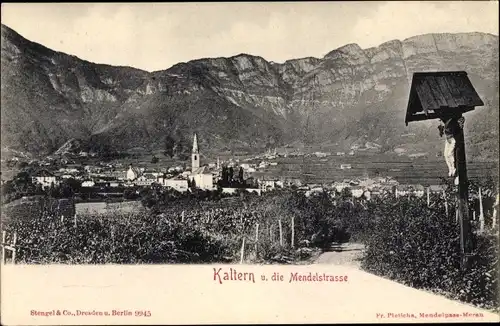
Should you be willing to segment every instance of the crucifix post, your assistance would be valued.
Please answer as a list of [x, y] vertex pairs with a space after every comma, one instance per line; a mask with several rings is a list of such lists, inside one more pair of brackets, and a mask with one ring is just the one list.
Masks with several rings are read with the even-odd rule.
[[474, 245], [474, 238], [471, 229], [468, 205], [468, 187], [464, 133], [463, 125], [464, 121], [463, 114], [474, 110], [478, 106], [485, 106], [483, 102], [474, 88], [465, 71], [438, 71], [434, 72], [415, 72], [412, 79], [405, 121], [407, 126], [409, 122], [433, 119], [440, 119], [445, 125], [439, 127], [440, 136], [445, 135], [446, 139], [444, 153], [449, 172], [449, 177], [455, 177], [455, 183], [458, 187], [456, 195], [457, 199], [456, 215], [460, 229], [460, 248], [462, 256], [462, 268], [469, 268], [469, 258], [472, 254]]
[[463, 126], [456, 131], [455, 138], [456, 144], [455, 153], [458, 183], [457, 200], [458, 220], [460, 228], [460, 246], [463, 259], [462, 260], [462, 267], [467, 267], [468, 263], [468, 259], [472, 251], [473, 246], [472, 241], [472, 236], [470, 224], [470, 219], [468, 205], [468, 184], [466, 164], [466, 159], [464, 135], [464, 129]]

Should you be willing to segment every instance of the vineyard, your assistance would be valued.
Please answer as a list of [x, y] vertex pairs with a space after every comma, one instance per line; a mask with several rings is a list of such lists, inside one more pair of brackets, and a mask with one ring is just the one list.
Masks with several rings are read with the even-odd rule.
[[[355, 241], [364, 243], [367, 249], [362, 261], [362, 269], [415, 287], [437, 291], [451, 297], [485, 307], [495, 307], [499, 304], [496, 292], [498, 288], [498, 227], [492, 219], [492, 191], [487, 189], [483, 192], [485, 219], [481, 230], [477, 218], [473, 223], [476, 250], [471, 269], [463, 272], [460, 268], [460, 252], [458, 224], [455, 219], [452, 193], [432, 194], [429, 198], [384, 196], [370, 200], [355, 199], [345, 193], [332, 197], [325, 193], [310, 197], [293, 191], [270, 192], [262, 196], [248, 194], [230, 198], [206, 198], [202, 200], [182, 196], [177, 198], [161, 192], [152, 192], [142, 200], [146, 213], [122, 213], [118, 211], [103, 215], [88, 216], [71, 219], [41, 212], [28, 219], [11, 218], [2, 223], [7, 235], [6, 243], [16, 234], [16, 264], [142, 264], [235, 262], [254, 263], [298, 263], [306, 261], [333, 242]], [[477, 209], [477, 191], [471, 191], [470, 208]]]
[[[293, 195], [275, 194], [267, 197], [251, 196], [242, 201], [238, 198], [228, 198], [215, 202], [199, 202], [195, 200], [180, 200], [174, 203], [153, 205], [146, 214], [113, 212], [105, 216], [98, 215], [77, 219], [64, 219], [44, 213], [29, 219], [9, 219], [4, 226], [8, 234], [16, 232], [20, 249], [17, 258], [17, 263], [53, 263], [86, 264], [123, 263], [129, 264], [142, 263], [187, 263], [224, 262], [241, 261], [242, 251], [246, 262], [282, 261], [296, 258], [290, 248], [299, 246], [297, 239], [311, 238], [305, 231], [297, 212], [293, 212]], [[297, 218], [293, 240], [291, 230], [292, 218]]]

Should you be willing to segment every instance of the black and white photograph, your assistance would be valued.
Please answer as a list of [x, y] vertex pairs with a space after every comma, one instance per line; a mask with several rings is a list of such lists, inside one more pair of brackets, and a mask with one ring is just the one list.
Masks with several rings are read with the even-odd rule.
[[1, 198], [2, 266], [92, 266], [213, 265], [210, 281], [222, 284], [232, 280], [261, 282], [261, 277], [251, 273], [251, 266], [294, 266], [305, 272], [269, 275], [269, 282], [282, 278], [285, 283], [356, 283], [355, 278], [322, 271], [341, 267], [383, 283], [388, 292], [411, 298], [425, 292], [436, 307], [436, 315], [425, 316], [426, 311], [376, 313], [373, 320], [445, 318], [447, 305], [461, 304], [461, 315], [446, 321], [498, 320], [499, 156], [499, 98], [498, 1], [452, 1], [378, 2], [335, 1], [318, 2], [54, 3], [2, 3], [1, 20]]

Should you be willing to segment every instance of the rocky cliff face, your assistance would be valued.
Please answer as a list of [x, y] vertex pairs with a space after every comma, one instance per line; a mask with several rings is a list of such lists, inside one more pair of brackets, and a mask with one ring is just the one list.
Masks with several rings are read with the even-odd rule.
[[403, 124], [412, 72], [417, 71], [450, 70], [466, 70], [486, 106], [468, 115], [471, 155], [496, 152], [498, 137], [498, 36], [479, 33], [457, 34], [431, 34], [387, 42], [375, 48], [363, 49], [355, 44], [349, 44], [330, 52], [322, 58], [306, 58], [290, 60], [282, 64], [269, 62], [260, 57], [243, 54], [228, 58], [209, 58], [178, 64], [166, 70], [151, 73], [131, 68], [93, 64], [65, 54], [56, 52], [26, 40], [7, 27], [2, 26], [2, 145], [31, 152], [46, 153], [53, 151], [70, 138], [90, 139], [92, 144], [107, 144], [122, 151], [132, 148], [161, 149], [168, 134], [179, 142], [187, 142], [192, 132], [198, 131], [201, 141], [214, 148], [262, 148], [267, 145], [298, 141], [311, 144], [329, 143], [344, 149], [373, 142], [386, 151], [399, 150], [435, 152], [439, 141], [433, 122], [423, 122], [407, 127]]
[[117, 114], [123, 102], [143, 83], [148, 73], [136, 69], [93, 64], [63, 53], [59, 53], [27, 40], [8, 28], [2, 25], [1, 36], [1, 91], [2, 145], [6, 144], [12, 147], [32, 152], [48, 153], [56, 149], [70, 138], [86, 138], [104, 125]]

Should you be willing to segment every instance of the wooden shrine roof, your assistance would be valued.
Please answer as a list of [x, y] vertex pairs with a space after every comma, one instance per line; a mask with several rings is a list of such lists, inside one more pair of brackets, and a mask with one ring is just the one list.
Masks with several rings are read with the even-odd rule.
[[480, 106], [485, 105], [474, 88], [465, 71], [450, 71], [448, 72], [418, 72], [413, 74], [405, 123], [439, 117], [442, 112], [457, 112], [461, 113], [473, 110], [475, 106]]

